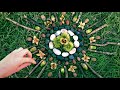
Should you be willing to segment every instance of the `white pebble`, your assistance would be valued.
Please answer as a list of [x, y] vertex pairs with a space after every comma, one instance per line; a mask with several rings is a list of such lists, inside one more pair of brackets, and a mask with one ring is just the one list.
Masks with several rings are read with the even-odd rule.
[[68, 32], [70, 35], [71, 36], [75, 35], [74, 34], [71, 30], [68, 30]]
[[78, 41], [74, 41], [74, 45], [76, 48], [79, 47], [80, 43]]
[[55, 48], [54, 47], [53, 52], [57, 55], [61, 55], [61, 51]]
[[57, 36], [61, 34], [61, 31], [60, 30], [56, 32], [55, 35]]
[[56, 36], [57, 35], [53, 34], [50, 36], [50, 40], [53, 41]]
[[53, 43], [51, 42], [49, 42], [49, 48], [51, 49], [55, 48], [53, 46]]
[[70, 54], [67, 52], [63, 52], [62, 55], [64, 57], [66, 57]]
[[73, 38], [76, 42], [78, 40], [78, 36], [76, 35], [74, 35]]
[[68, 53], [73, 54], [76, 52], [76, 48], [74, 48]]
[[65, 29], [61, 29], [61, 30], [62, 33], [66, 33], [69, 32]]

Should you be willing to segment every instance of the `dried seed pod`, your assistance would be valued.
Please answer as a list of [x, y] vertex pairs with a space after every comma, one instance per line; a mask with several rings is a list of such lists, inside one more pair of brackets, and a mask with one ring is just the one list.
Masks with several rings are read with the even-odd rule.
[[46, 61], [43, 60], [40, 65], [42, 68], [46, 63]]
[[66, 60], [65, 65], [68, 65], [70, 63], [67, 61]]
[[76, 60], [72, 60], [73, 64], [76, 64]]
[[81, 63], [81, 66], [84, 68], [82, 69], [88, 70], [88, 66], [84, 63]]
[[30, 42], [34, 39], [32, 37], [28, 37], [26, 40]]
[[96, 40], [97, 38], [98, 40], [102, 38], [100, 36], [96, 36]]
[[82, 50], [82, 54], [86, 54], [86, 51], [84, 50]]
[[32, 47], [30, 50], [30, 52], [34, 52], [38, 49], [36, 47]]
[[53, 59], [53, 57], [51, 57], [50, 56], [49, 61], [52, 61]]
[[52, 72], [49, 72], [48, 75], [48, 77], [51, 77], [52, 76]]
[[73, 75], [75, 77], [77, 77], [77, 73], [74, 72]]

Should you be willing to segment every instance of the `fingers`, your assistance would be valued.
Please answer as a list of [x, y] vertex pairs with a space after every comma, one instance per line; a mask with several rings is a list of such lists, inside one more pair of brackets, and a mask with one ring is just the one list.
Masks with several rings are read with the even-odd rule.
[[15, 49], [12, 53], [16, 53], [21, 51], [22, 50], [24, 49], [21, 47], [19, 49]]
[[22, 50], [17, 54], [20, 56], [26, 56], [26, 55], [30, 58], [32, 58], [32, 54], [28, 49], [24, 49]]
[[19, 66], [16, 72], [20, 71], [21, 69], [25, 68], [30, 65], [32, 64], [30, 63], [25, 63], [21, 65], [20, 64], [20, 68]]
[[25, 63], [29, 63], [36, 64], [36, 61], [34, 59], [25, 57], [22, 59], [22, 64]]

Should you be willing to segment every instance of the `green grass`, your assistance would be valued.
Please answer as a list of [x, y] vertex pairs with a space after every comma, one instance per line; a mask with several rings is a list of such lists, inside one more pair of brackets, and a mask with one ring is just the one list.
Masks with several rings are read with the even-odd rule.
[[[8, 17], [26, 26], [33, 28], [36, 26], [34, 25], [33, 25], [26, 21], [25, 20], [23, 17], [23, 15], [27, 15], [39, 22], [43, 22], [40, 19], [40, 15], [44, 14], [44, 15], [48, 16], [48, 13], [42, 12], [9, 12], [11, 13], [5, 12], [0, 12], [0, 51], [0, 60], [1, 60], [8, 54], [15, 49], [21, 47], [27, 48], [28, 46], [28, 42], [27, 44], [26, 39], [28, 36], [32, 36], [36, 35], [38, 36], [40, 35], [35, 32], [31, 31], [27, 31], [27, 30], [17, 26], [10, 22], [5, 19], [5, 17]], [[101, 22], [92, 28], [94, 29], [105, 23], [106, 23], [110, 26], [106, 28], [105, 28], [98, 32], [94, 34], [94, 36], [99, 35], [100, 35], [102, 39], [98, 42], [101, 43], [108, 41], [115, 42], [120, 42], [120, 12], [83, 12], [81, 19], [83, 20], [87, 18], [89, 18], [90, 22], [90, 25], [101, 19], [102, 17], [107, 16], [104, 21]], [[109, 56], [101, 54], [88, 52], [88, 55], [91, 57], [96, 57], [97, 59], [97, 61], [96, 62], [90, 61], [89, 64], [99, 73], [104, 77], [107, 78], [119, 78], [120, 76], [120, 48], [119, 46], [115, 46], [109, 45], [105, 47], [99, 47], [98, 49], [102, 51], [108, 51], [112, 52], [116, 51], [117, 53], [117, 55], [113, 56]], [[28, 72], [35, 66], [33, 65], [30, 66], [24, 69], [17, 73], [18, 77], [22, 78], [23, 77], [28, 74]], [[89, 71], [85, 71], [86, 74], [88, 78], [95, 78], [97, 77], [93, 74], [88, 70]], [[50, 71], [51, 71], [48, 66], [42, 76], [43, 78], [46, 77], [47, 77], [47, 73]], [[36, 77], [38, 73], [41, 69], [41, 67], [39, 67], [32, 75], [31, 77]], [[57, 73], [58, 69], [57, 69], [53, 71], [54, 75], [53, 77], [57, 77]], [[80, 72], [78, 75], [78, 77], [82, 78], [82, 76]], [[13, 75], [9, 77], [11, 78], [15, 78], [15, 75]], [[41, 33], [45, 33], [45, 30], [41, 30]], [[69, 73], [69, 76], [72, 77], [72, 74]], [[57, 62], [57, 60], [55, 60], [53, 61]], [[67, 18], [69, 19], [69, 15]], [[43, 47], [42, 45], [39, 47]], [[76, 71], [79, 72], [78, 70]]]

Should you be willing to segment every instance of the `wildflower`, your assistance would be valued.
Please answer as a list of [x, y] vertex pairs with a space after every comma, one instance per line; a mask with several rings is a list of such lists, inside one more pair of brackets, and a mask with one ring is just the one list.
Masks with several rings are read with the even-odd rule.
[[89, 62], [90, 57], [89, 57], [84, 54], [84, 57], [81, 59], [84, 60], [85, 62]]
[[51, 69], [56, 69], [57, 68], [57, 64], [55, 63], [51, 63]]
[[35, 55], [40, 56], [41, 60], [45, 55], [40, 49], [38, 54]]
[[96, 42], [95, 37], [91, 37], [89, 38], [90, 42], [91, 43]]
[[34, 35], [32, 43], [34, 43], [38, 45], [39, 39], [35, 36]]
[[85, 23], [81, 23], [83, 22], [81, 21], [79, 26], [77, 27], [84, 29]]
[[71, 65], [69, 69], [68, 70], [68, 71], [75, 72], [75, 68], [76, 69], [78, 68], [75, 66]]

